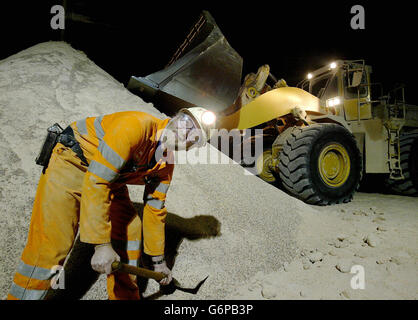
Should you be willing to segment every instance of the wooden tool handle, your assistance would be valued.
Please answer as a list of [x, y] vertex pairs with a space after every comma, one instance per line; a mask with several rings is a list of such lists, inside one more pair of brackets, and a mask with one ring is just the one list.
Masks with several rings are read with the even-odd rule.
[[167, 276], [163, 273], [152, 271], [148, 269], [137, 267], [125, 264], [118, 261], [116, 261], [112, 263], [112, 267], [113, 271], [117, 271], [130, 274], [136, 275], [141, 277], [153, 279], [159, 282], [161, 280]]

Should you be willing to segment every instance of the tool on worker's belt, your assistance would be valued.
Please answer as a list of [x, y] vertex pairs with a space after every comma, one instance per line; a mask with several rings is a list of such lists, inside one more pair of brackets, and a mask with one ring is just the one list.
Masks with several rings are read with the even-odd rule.
[[[121, 272], [136, 275], [140, 277], [148, 278], [156, 280], [158, 282], [167, 276], [165, 274], [149, 270], [149, 269], [137, 267], [125, 264], [118, 261], [112, 262], [112, 268], [114, 272]], [[187, 293], [196, 294], [208, 277], [199, 282], [199, 284], [194, 288], [182, 288], [177, 280], [173, 278], [169, 285], [160, 285], [160, 292], [167, 295], [172, 294], [175, 290], [179, 290]]]
[[86, 159], [78, 141], [76, 140], [73, 129], [69, 125], [59, 136], [57, 141], [65, 146], [70, 148], [75, 152], [79, 159], [81, 159], [84, 165], [88, 166], [89, 165], [87, 159]]
[[37, 162], [35, 163], [44, 167], [44, 172], [46, 168], [47, 168], [52, 151], [58, 140], [59, 135], [62, 133], [63, 129], [58, 123], [55, 123], [55, 124], [48, 128], [46, 137], [39, 154], [35, 161]]
[[43, 174], [48, 166], [51, 155], [54, 148], [57, 143], [60, 143], [67, 147], [71, 148], [73, 150], [86, 166], [88, 166], [88, 162], [84, 155], [82, 150], [79, 144], [74, 135], [73, 129], [69, 126], [64, 130], [58, 123], [56, 123], [47, 129], [47, 134], [44, 142], [41, 149], [40, 153], [36, 159], [36, 164], [43, 166]]

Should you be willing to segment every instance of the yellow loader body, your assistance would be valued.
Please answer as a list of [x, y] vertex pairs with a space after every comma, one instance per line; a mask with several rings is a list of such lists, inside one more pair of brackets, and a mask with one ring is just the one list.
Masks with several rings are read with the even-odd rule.
[[281, 87], [267, 92], [259, 96], [254, 100], [232, 114], [222, 117], [218, 120], [217, 127], [220, 129], [225, 129], [229, 130], [236, 129], [242, 130], [256, 126], [285, 115], [291, 113], [294, 108], [297, 107], [306, 111], [311, 111], [317, 113], [321, 113], [321, 109], [318, 98], [307, 92], [299, 88], [293, 87]]

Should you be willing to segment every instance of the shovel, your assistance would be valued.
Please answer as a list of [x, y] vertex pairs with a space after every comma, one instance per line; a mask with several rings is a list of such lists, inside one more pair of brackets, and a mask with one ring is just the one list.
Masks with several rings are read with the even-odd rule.
[[[152, 279], [156, 280], [158, 282], [167, 276], [164, 273], [157, 272], [144, 268], [137, 267], [125, 264], [118, 261], [112, 262], [112, 270], [114, 271], [126, 273], [139, 276], [140, 277]], [[198, 291], [208, 277], [199, 282], [195, 288], [182, 288], [176, 279], [173, 278], [169, 285], [161, 285], [160, 288], [161, 293], [168, 295], [168, 294], [172, 294], [175, 290], [179, 290], [185, 292], [193, 294], [197, 294]]]

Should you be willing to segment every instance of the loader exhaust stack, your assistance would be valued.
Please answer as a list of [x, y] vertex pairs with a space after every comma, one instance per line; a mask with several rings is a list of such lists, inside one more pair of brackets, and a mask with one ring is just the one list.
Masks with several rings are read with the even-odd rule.
[[182, 107], [201, 106], [216, 112], [222, 111], [232, 104], [236, 98], [241, 84], [241, 79], [243, 60], [239, 54], [230, 46], [209, 12], [203, 11], [199, 19], [164, 69], [144, 77], [138, 77], [132, 76], [128, 84], [127, 88], [148, 102], [153, 102], [159, 110], [171, 116]]

